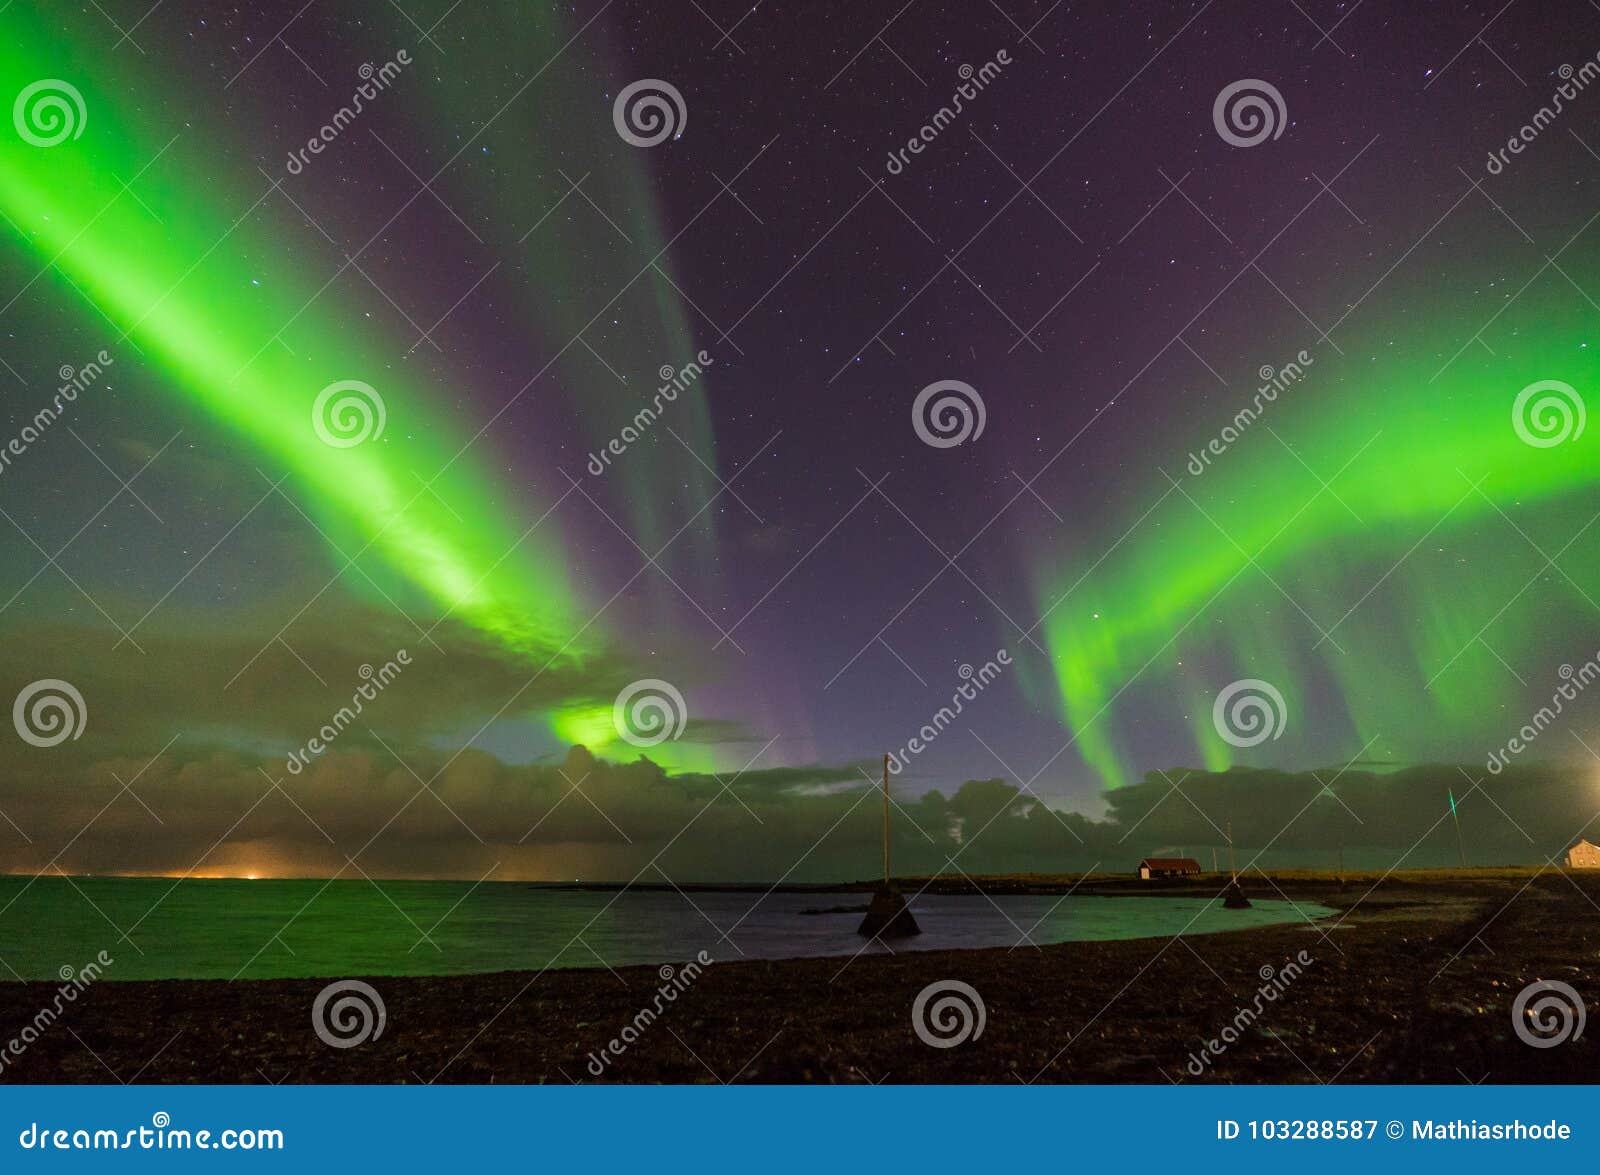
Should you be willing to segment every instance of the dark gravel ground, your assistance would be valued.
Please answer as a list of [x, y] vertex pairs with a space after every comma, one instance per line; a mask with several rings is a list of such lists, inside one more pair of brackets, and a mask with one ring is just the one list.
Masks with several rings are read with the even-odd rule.
[[[1564, 981], [1593, 1007], [1600, 1006], [1600, 875], [1528, 873], [1412, 875], [1384, 880], [1257, 879], [1251, 892], [1273, 897], [1273, 888], [1346, 910], [1344, 920], [1193, 937], [887, 956], [712, 964], [605, 1066], [602, 1080], [630, 1082], [1443, 1082], [1592, 1082], [1600, 1079], [1600, 1024], [1553, 1048], [1532, 1048], [1513, 1031], [1512, 1001], [1535, 979]], [[663, 982], [655, 967], [431, 978], [368, 977], [387, 1007], [382, 1036], [346, 1050], [330, 1047], [312, 1030], [311, 1007], [327, 980], [104, 982], [93, 985], [17, 1057], [7, 1052], [0, 1082], [558, 1082], [595, 1080], [589, 1060], [649, 1006]], [[912, 1005], [925, 985], [959, 979], [980, 994], [987, 1018], [981, 1035], [950, 1048], [930, 1048], [913, 1030]], [[18, 1032], [54, 995], [52, 984], [0, 984], [0, 1031]], [[1220, 1038], [1242, 1008], [1254, 1009], [1264, 967], [1281, 969], [1303, 951], [1312, 959], [1231, 1043]], [[1208, 1039], [1227, 1045], [1202, 1068], [1199, 1053]]]

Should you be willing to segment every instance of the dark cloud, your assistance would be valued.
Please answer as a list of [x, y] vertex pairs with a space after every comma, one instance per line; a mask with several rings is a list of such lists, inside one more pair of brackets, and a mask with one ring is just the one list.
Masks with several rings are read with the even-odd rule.
[[1340, 847], [1366, 854], [1363, 860], [1392, 862], [1402, 856], [1409, 865], [1456, 864], [1460, 851], [1451, 810], [1452, 795], [1469, 860], [1476, 865], [1542, 862], [1584, 834], [1594, 837], [1600, 810], [1600, 770], [1552, 764], [1529, 764], [1492, 775], [1480, 767], [1439, 764], [1376, 772], [1356, 768], [1294, 773], [1236, 768], [1219, 774], [1178, 769], [1148, 774], [1140, 783], [1106, 793], [1109, 824], [1135, 830], [1139, 840], [1160, 845], [1205, 847], [1225, 843], [1230, 823], [1236, 845], [1269, 852], [1271, 861], [1298, 860], [1322, 866], [1335, 859]]
[[[564, 660], [547, 665], [516, 658], [464, 626], [445, 620], [435, 626], [409, 622], [402, 610], [372, 608], [331, 594], [307, 607], [304, 595], [223, 611], [191, 607], [163, 610], [133, 634], [142, 654], [123, 644], [120, 656], [106, 657], [106, 633], [63, 623], [13, 622], [4, 634], [5, 660], [0, 666], [0, 697], [11, 699], [38, 678], [66, 679], [83, 695], [91, 715], [81, 738], [48, 751], [49, 766], [79, 765], [133, 748], [160, 749], [168, 740], [273, 751], [283, 761], [345, 706], [370, 674], [392, 663], [398, 668], [378, 701], [364, 707], [360, 721], [340, 737], [344, 744], [418, 743], [433, 735], [461, 741], [492, 715], [512, 720], [570, 706], [610, 706], [621, 689], [642, 674], [623, 654], [601, 652], [578, 664]], [[8, 738], [0, 741], [0, 770], [27, 765], [44, 754]], [[735, 724], [707, 719], [693, 724], [707, 742], [743, 741]], [[690, 665], [653, 666], [685, 685], [694, 680]], [[138, 613], [103, 600], [114, 616]]]
[[[335, 749], [298, 776], [286, 776], [278, 762], [223, 751], [106, 758], [71, 778], [38, 769], [11, 776], [0, 789], [0, 806], [17, 827], [0, 832], [12, 870], [233, 873], [452, 877], [672, 881], [831, 881], [872, 876], [878, 863], [881, 804], [859, 766], [757, 769], [736, 777], [669, 773], [647, 759], [610, 763], [575, 747], [558, 763], [515, 766], [473, 749], [453, 755], [407, 744], [396, 752]], [[892, 819], [896, 870], [905, 873], [1130, 870], [1143, 854], [1179, 850], [1201, 856], [1224, 848], [1230, 824], [1241, 864], [1330, 866], [1342, 848], [1351, 868], [1454, 864], [1458, 852], [1448, 795], [1457, 798], [1464, 841], [1473, 864], [1541, 863], [1594, 825], [1600, 794], [1590, 771], [1531, 765], [1479, 780], [1443, 764], [1388, 773], [1166, 772], [1109, 794], [1106, 820], [1051, 810], [1002, 779], [968, 781], [952, 795], [896, 796]]]
[[[828, 881], [871, 876], [878, 867], [882, 812], [874, 791], [880, 764], [784, 765], [799, 753], [780, 741], [744, 774], [671, 773], [646, 758], [617, 763], [571, 747], [535, 763], [509, 762], [465, 741], [494, 713], [531, 724], [552, 706], [607, 705], [637, 671], [618, 655], [536, 672], [448, 623], [424, 637], [400, 614], [331, 601], [301, 614], [277, 642], [283, 611], [268, 606], [214, 617], [191, 608], [138, 632], [145, 654], [107, 658], [76, 628], [12, 624], [0, 680], [0, 697], [9, 698], [41, 676], [70, 680], [87, 700], [89, 717], [81, 739], [37, 748], [8, 732], [0, 742], [0, 864], [12, 871], [329, 874], [344, 870], [387, 876], [615, 880]], [[1130, 870], [1145, 853], [1181, 851], [1204, 857], [1234, 841], [1240, 864], [1376, 867], [1454, 864], [1460, 854], [1449, 798], [1458, 800], [1461, 839], [1473, 864], [1541, 862], [1593, 827], [1600, 796], [1594, 769], [1519, 764], [1498, 775], [1448, 764], [1388, 769], [1365, 764], [1321, 772], [1168, 770], [1103, 795], [1103, 818], [1052, 809], [1007, 780], [968, 780], [954, 794], [896, 792], [892, 823], [896, 869], [902, 873]], [[354, 722], [295, 773], [285, 763], [350, 700], [367, 667], [397, 664], [402, 648], [410, 659]], [[740, 727], [711, 719], [689, 725], [687, 742], [738, 742]]]

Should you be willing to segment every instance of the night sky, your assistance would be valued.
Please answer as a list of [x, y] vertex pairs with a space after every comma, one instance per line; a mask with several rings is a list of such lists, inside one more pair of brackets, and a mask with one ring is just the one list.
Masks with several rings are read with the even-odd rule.
[[[857, 805], [884, 752], [902, 755], [899, 836], [956, 844], [989, 826], [978, 813], [1028, 800], [1032, 832], [995, 838], [987, 867], [1038, 865], [1074, 857], [1100, 817], [1131, 823], [1119, 793], [1165, 796], [1174, 771], [1346, 772], [1404, 848], [1444, 811], [1445, 777], [1481, 820], [1525, 801], [1539, 860], [1600, 806], [1600, 430], [1582, 426], [1600, 384], [1600, 7], [1580, 0], [1446, 5], [1210, 0], [1148, 7], [918, 1], [896, 6], [439, 0], [233, 6], [140, 0], [0, 12], [0, 87], [14, 113], [0, 140], [0, 686], [9, 702], [39, 682], [68, 682], [75, 737], [42, 747], [39, 722], [20, 710], [0, 749], [0, 868], [626, 878], [677, 837], [674, 877], [871, 871], [872, 805]], [[1140, 845], [1215, 844], [1222, 819], [1279, 811], [1272, 774], [1199, 824], [1144, 832]], [[616, 703], [636, 683], [665, 700], [673, 738], [618, 726]], [[1491, 774], [1488, 760], [1567, 688], [1555, 718]], [[362, 713], [306, 749], [366, 682]], [[623, 90], [667, 96], [630, 124]]]

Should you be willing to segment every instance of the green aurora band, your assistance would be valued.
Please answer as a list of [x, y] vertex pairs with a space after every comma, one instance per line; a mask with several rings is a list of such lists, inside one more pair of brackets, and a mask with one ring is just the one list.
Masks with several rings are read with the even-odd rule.
[[[19, 268], [66, 300], [89, 299], [86, 321], [111, 323], [113, 357], [135, 346], [166, 388], [251, 445], [328, 535], [333, 569], [369, 550], [385, 563], [389, 576], [347, 575], [345, 585], [382, 603], [420, 591], [435, 613], [469, 624], [506, 655], [533, 668], [577, 669], [600, 660], [611, 639], [568, 582], [566, 554], [553, 516], [524, 531], [547, 507], [493, 471], [506, 463], [489, 434], [475, 440], [447, 407], [460, 398], [435, 381], [398, 370], [408, 346], [364, 315], [369, 298], [340, 300], [334, 276], [345, 256], [299, 215], [290, 198], [305, 203], [287, 181], [283, 193], [233, 189], [226, 178], [250, 169], [215, 164], [229, 128], [186, 94], [168, 94], [129, 62], [107, 77], [103, 55], [66, 37], [45, 17], [13, 8], [0, 54], [0, 79], [8, 96], [44, 77], [65, 79], [81, 93], [86, 113], [81, 136], [44, 148], [8, 134], [0, 159], [0, 203]], [[621, 387], [600, 367], [557, 383], [599, 448], [653, 391], [658, 365], [690, 360], [696, 350], [675, 301], [652, 272], [635, 291], [652, 309], [602, 344], [625, 371], [646, 372], [647, 379]], [[522, 304], [529, 331], [567, 343], [623, 281], [544, 232], [527, 241], [537, 282], [505, 282], [501, 294]], [[659, 485], [690, 486], [686, 517], [707, 497], [708, 474], [676, 445], [658, 444], [619, 463], [625, 518], [636, 538], [653, 549], [679, 526], [660, 510]], [[312, 423], [319, 391], [341, 379], [369, 383], [381, 397], [386, 421], [382, 435], [345, 449], [323, 443]], [[378, 102], [431, 103], [410, 122], [432, 134], [438, 106], [470, 128], [494, 113], [477, 71], [457, 86], [402, 75]], [[647, 258], [661, 248], [640, 162], [619, 138], [615, 158], [594, 180], [631, 196], [612, 205]], [[628, 759], [638, 753], [615, 736], [609, 699], [573, 697], [544, 716], [556, 737]], [[517, 188], [521, 212], [555, 206], [565, 190], [552, 167], [535, 170], [508, 149], [492, 186]], [[507, 44], [554, 55], [571, 34], [507, 6]], [[675, 428], [708, 463], [714, 459], [703, 391], [695, 387], [678, 399]], [[686, 742], [653, 748], [651, 757], [668, 766], [709, 770], [717, 757]], [[564, 65], [547, 79], [573, 104], [596, 105]], [[469, 154], [448, 176], [481, 197], [491, 192]], [[709, 511], [677, 545], [706, 551]], [[578, 283], [604, 293], [581, 312], [569, 289]], [[164, 97], [178, 116], [165, 120], [148, 113]], [[528, 132], [509, 119], [487, 131], [515, 131], [525, 147]], [[456, 153], [450, 137], [439, 134], [441, 159]], [[395, 45], [407, 45], [415, 30], [395, 28]], [[534, 219], [500, 209], [505, 224]], [[519, 75], [508, 53], [506, 86]], [[352, 265], [337, 280], [362, 282]], [[569, 363], [590, 361], [573, 345]], [[257, 102], [243, 86], [236, 103]]]
[[[1448, 362], [1491, 313], [1479, 304], [1442, 308], [1438, 285], [1392, 294], [1369, 311], [1379, 322], [1412, 324], [1401, 344], [1357, 347], [1347, 335], [1345, 357], [1314, 343], [1305, 379], [1281, 392], [1198, 476], [1185, 466], [1257, 391], [1210, 395], [1156, 451], [1172, 480], [1151, 467], [1137, 509], [1105, 524], [1097, 543], [1079, 543], [1036, 567], [1032, 586], [1054, 675], [1028, 684], [1035, 702], [1056, 701], [1073, 749], [1108, 787], [1135, 777], [1134, 748], [1141, 733], [1134, 713], [1165, 726], [1186, 721], [1204, 767], [1223, 770], [1241, 754], [1213, 729], [1212, 701], [1235, 678], [1264, 678], [1286, 699], [1287, 736], [1244, 755], [1416, 758], [1494, 744], [1523, 721], [1514, 698], [1549, 694], [1527, 662], [1544, 652], [1556, 663], [1588, 659], [1598, 642], [1549, 640], [1593, 626], [1600, 545], [1597, 511], [1595, 429], [1546, 448], [1523, 443], [1512, 424], [1513, 406], [1522, 388], [1542, 380], [1561, 380], [1592, 400], [1596, 380], [1593, 309], [1554, 274], [1495, 324], [1492, 357], [1475, 344]], [[1531, 682], [1525, 693], [1500, 659], [1510, 657]], [[1416, 329], [1417, 306], [1429, 307], [1424, 327]], [[1558, 561], [1549, 569], [1534, 543]]]
[[[52, 147], [31, 147], [12, 134], [0, 154], [0, 209], [32, 255], [39, 282], [55, 283], [67, 298], [76, 287], [127, 341], [114, 337], [106, 348], [115, 356], [134, 343], [166, 387], [251, 444], [272, 468], [290, 471], [292, 487], [341, 549], [351, 555], [371, 547], [401, 579], [520, 659], [576, 663], [596, 648], [598, 636], [580, 632], [584, 614], [562, 570], [566, 563], [551, 520], [529, 535], [509, 523], [517, 493], [494, 478], [487, 440], [472, 446], [445, 406], [451, 398], [395, 370], [407, 344], [384, 336], [361, 312], [308, 283], [306, 253], [284, 249], [283, 241], [306, 242], [308, 229], [279, 195], [229, 190], [205, 131], [173, 122], [183, 133], [163, 149], [168, 133], [152, 133], [122, 88], [130, 79], [105, 77], [103, 55], [50, 35], [44, 18], [13, 9], [0, 53], [0, 76], [9, 95], [42, 76], [69, 79], [82, 93], [88, 114], [83, 135]], [[382, 435], [349, 448], [335, 448], [318, 439], [312, 408], [323, 387], [340, 380], [362, 380], [379, 390], [388, 419]], [[330, 279], [340, 261], [319, 255]], [[416, 474], [431, 478], [432, 492], [423, 491]]]
[[[424, 84], [398, 86], [392, 100], [409, 110], [411, 166], [425, 176], [453, 159], [433, 186], [456, 209], [493, 209], [493, 218], [468, 217], [506, 265], [487, 282], [496, 302], [523, 307], [519, 325], [540, 341], [539, 354], [565, 353], [540, 381], [566, 381], [565, 401], [592, 451], [602, 450], [652, 397], [662, 365], [680, 369], [704, 346], [718, 363], [736, 358], [729, 344], [696, 341], [685, 316], [652, 187], [652, 164], [670, 164], [671, 145], [652, 150], [630, 146], [613, 132], [607, 81], [613, 94], [633, 75], [619, 75], [596, 63], [626, 54], [604, 48], [604, 21], [585, 28], [564, 14], [512, 0], [479, 0], [468, 17], [479, 35], [490, 29], [506, 53], [475, 61], [472, 69], [431, 69]], [[714, 575], [714, 510], [694, 515], [717, 490], [709, 471], [664, 430], [667, 425], [708, 465], [714, 466], [714, 441], [705, 387], [720, 374], [714, 366], [700, 383], [680, 392], [649, 442], [635, 445], [604, 474], [634, 538], [652, 554], [687, 523], [668, 551], [674, 561], [692, 560], [697, 576]], [[392, 13], [390, 44], [414, 45], [417, 30]], [[410, 49], [424, 69], [438, 60], [430, 44]]]

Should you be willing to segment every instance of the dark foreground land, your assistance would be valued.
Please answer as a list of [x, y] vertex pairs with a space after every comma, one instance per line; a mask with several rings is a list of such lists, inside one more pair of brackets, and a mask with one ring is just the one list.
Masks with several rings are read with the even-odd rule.
[[[1561, 980], [1600, 1008], [1600, 875], [1547, 871], [1461, 871], [1345, 879], [1287, 875], [1248, 882], [1252, 895], [1320, 902], [1343, 912], [1317, 923], [1184, 938], [768, 962], [717, 962], [696, 978], [605, 1065], [602, 1080], [632, 1082], [1591, 1082], [1600, 1080], [1600, 1023], [1552, 1048], [1532, 1048], [1513, 1031], [1512, 1000], [1535, 979]], [[349, 1049], [330, 1048], [312, 1031], [311, 1004], [329, 980], [102, 982], [90, 988], [0, 1073], [3, 1082], [558, 1082], [595, 1080], [591, 1060], [655, 1001], [663, 980], [655, 967], [433, 978], [368, 977], [385, 1002], [388, 1021], [381, 1037]], [[983, 1035], [951, 1048], [930, 1048], [912, 1029], [912, 1004], [925, 985], [950, 978], [972, 985], [987, 1009]], [[52, 1001], [54, 985], [0, 984], [0, 1029], [14, 1031]], [[1275, 1000], [1256, 1003], [1265, 968], [1281, 969], [1304, 950], [1312, 960]], [[999, 878], [982, 883], [996, 892], [1065, 892], [1077, 879]], [[1237, 1037], [1195, 1075], [1203, 1044], [1237, 1022], [1241, 1008], [1251, 1011]], [[1161, 892], [1217, 892], [1215, 880]], [[1084, 884], [1077, 892], [1116, 892], [1108, 882]]]

